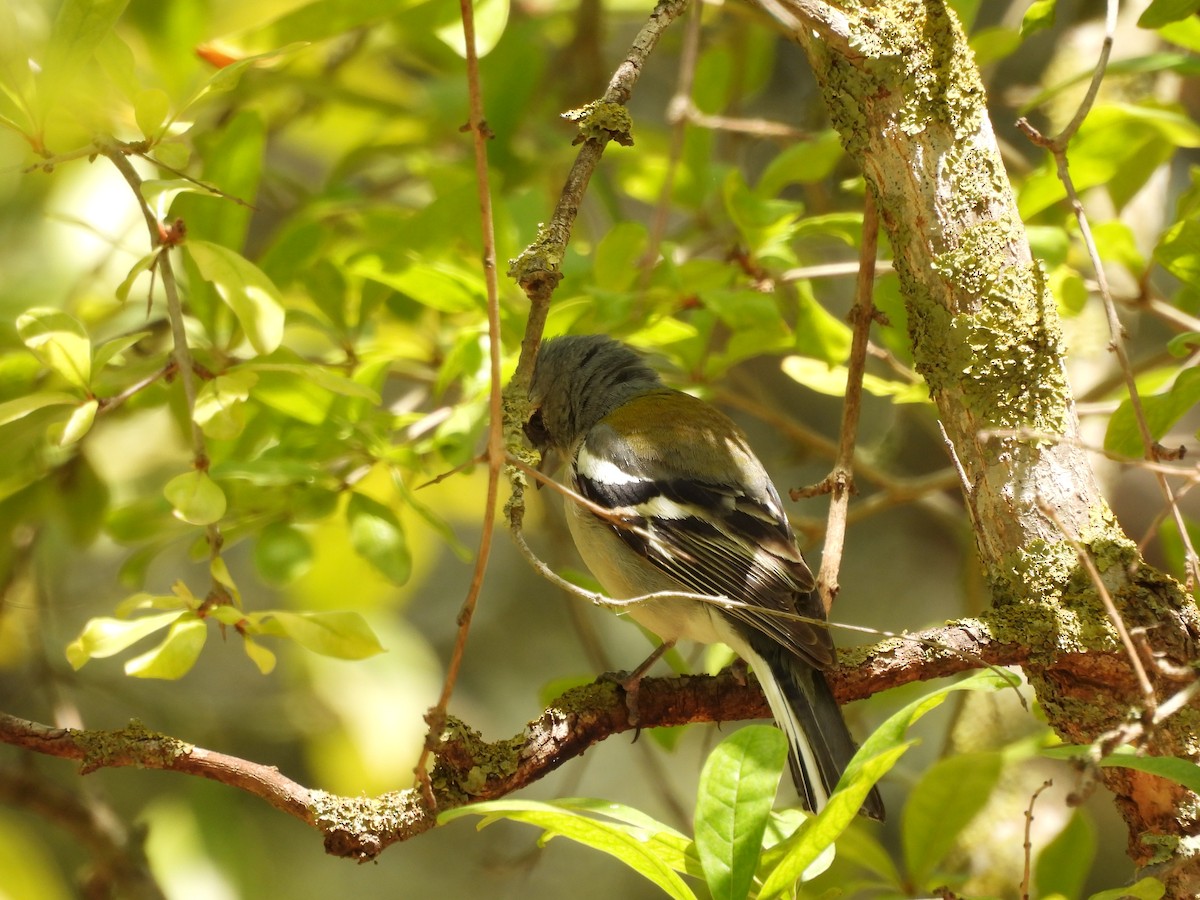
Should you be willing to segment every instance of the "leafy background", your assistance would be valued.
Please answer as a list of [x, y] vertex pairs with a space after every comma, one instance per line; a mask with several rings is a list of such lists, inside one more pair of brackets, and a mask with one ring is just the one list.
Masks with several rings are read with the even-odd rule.
[[[466, 589], [484, 496], [483, 476], [469, 467], [427, 488], [424, 483], [471, 461], [480, 447], [488, 382], [484, 288], [458, 9], [444, 2], [15, 2], [0, 8], [0, 548], [0, 707], [27, 718], [116, 728], [132, 719], [198, 744], [274, 765], [303, 783], [351, 795], [408, 786]], [[610, 147], [580, 215], [547, 329], [613, 333], [652, 351], [674, 382], [724, 404], [742, 420], [782, 489], [821, 480], [836, 431], [863, 186], [829, 130], [801, 54], [745, 5], [706, 6], [691, 125], [668, 124], [686, 26], [678, 22], [651, 61], [632, 101], [635, 147]], [[4, 766], [148, 825], [147, 858], [171, 896], [215, 898], [356, 891], [459, 895], [657, 896], [657, 890], [614, 861], [558, 840], [537, 851], [534, 830], [451, 823], [360, 868], [323, 855], [314, 834], [231, 789], [157, 773], [107, 770], [80, 781], [69, 766], [3, 752]], [[1187, 443], [1197, 311], [1196, 64], [1200, 22], [1194, 17], [1121, 23], [1114, 62], [1099, 102], [1070, 148], [1072, 173], [1087, 201], [1159, 434]], [[1068, 770], [1033, 755], [1043, 730], [1007, 693], [958, 698], [917, 727], [923, 739], [884, 783], [889, 826], [854, 825], [823, 888], [898, 866], [914, 895], [951, 881], [968, 892], [1013, 895], [1030, 793], [1051, 773], [1058, 779], [1038, 804], [1041, 891], [1077, 896], [1127, 879], [1123, 830], [1104, 797], [1074, 816], [1062, 803]], [[880, 277], [875, 298], [892, 324], [877, 331], [861, 437], [860, 487], [835, 619], [887, 630], [914, 629], [981, 609], [987, 599], [972, 562], [971, 538], [924, 390], [907, 366], [903, 311], [894, 277]], [[1073, 112], [1101, 39], [1095, 3], [957, 3], [989, 85], [991, 110], [1032, 239], [1066, 318], [1071, 370], [1090, 440], [1138, 456], [1085, 258], [1052, 166], [1011, 124], [1022, 113], [1051, 129]], [[477, 8], [500, 267], [547, 219], [573, 155], [573, 126], [559, 115], [596, 97], [648, 11], [645, 3], [487, 2]], [[565, 601], [502, 545], [491, 565], [452, 711], [492, 739], [512, 734], [562, 687], [638, 661], [649, 645], [634, 627]], [[531, 799], [590, 795], [625, 802], [686, 830], [703, 760], [730, 725], [610, 741], [526, 792]], [[187, 224], [183, 249], [173, 251], [199, 374], [194, 414], [211, 467], [197, 472], [182, 378], [166, 375], [173, 335], [137, 197], [106, 156], [94, 156], [96, 135], [145, 143], [143, 198], [163, 219]], [[9, 897], [69, 897], [90, 850], [68, 824], [36, 813], [6, 790], [0, 819], [0, 866]], [[1151, 558], [1179, 571], [1178, 538], [1163, 530], [1146, 474], [1104, 462], [1112, 501], [1131, 535], [1152, 537]], [[542, 555], [563, 571], [577, 566], [555, 505], [538, 496], [529, 529]], [[912, 687], [849, 708], [852, 725], [862, 736], [924, 689]], [[511, 372], [527, 306], [519, 290], [502, 285], [503, 349]], [[804, 133], [804, 141], [705, 127], [704, 115], [770, 121]], [[792, 510], [810, 556], [819, 556], [823, 500]], [[244, 613], [197, 616], [213, 587], [240, 598]], [[692, 654], [692, 667], [719, 665], [719, 654]], [[217, 527], [224, 543], [215, 558], [206, 539]], [[835, 278], [813, 267], [848, 262]]]

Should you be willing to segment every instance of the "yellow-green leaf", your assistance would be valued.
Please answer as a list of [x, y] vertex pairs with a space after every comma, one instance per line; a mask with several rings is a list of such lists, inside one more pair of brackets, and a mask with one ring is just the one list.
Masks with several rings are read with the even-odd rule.
[[227, 248], [203, 240], [189, 240], [186, 246], [202, 277], [213, 285], [220, 297], [230, 306], [252, 347], [260, 354], [267, 354], [276, 350], [282, 341], [285, 316], [279, 290], [265, 273], [243, 256]]
[[177, 476], [167, 483], [164, 489], [164, 494], [173, 507], [175, 515], [184, 521], [198, 525], [207, 525], [216, 522], [224, 515], [226, 507], [226, 499], [222, 490], [206, 472], [194, 471]]
[[85, 626], [79, 637], [66, 648], [66, 656], [73, 668], [79, 669], [92, 658], [104, 658], [114, 655], [147, 636], [169, 625], [181, 616], [177, 610], [130, 620], [103, 617], [91, 619]]
[[191, 669], [204, 646], [207, 635], [207, 626], [204, 621], [189, 616], [178, 620], [173, 624], [164, 640], [156, 647], [126, 662], [124, 668], [127, 675], [143, 678], [153, 678], [173, 680], [181, 677]]
[[73, 411], [64, 428], [59, 441], [59, 446], [67, 446], [81, 439], [92, 427], [99, 404], [97, 400], [93, 399], [80, 405]]
[[89, 386], [91, 374], [91, 343], [81, 323], [66, 313], [52, 309], [39, 308], [30, 310], [18, 317], [16, 324], [19, 336], [25, 345], [40, 358], [45, 365], [57, 372], [74, 386], [85, 389]]

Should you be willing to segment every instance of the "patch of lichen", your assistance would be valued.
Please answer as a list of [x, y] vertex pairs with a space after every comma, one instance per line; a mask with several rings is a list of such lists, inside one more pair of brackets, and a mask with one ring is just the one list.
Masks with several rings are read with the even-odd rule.
[[1079, 561], [1075, 550], [1067, 541], [1052, 542], [1033, 540], [1009, 556], [992, 574], [993, 609], [987, 618], [999, 641], [1020, 643], [1028, 647], [1033, 660], [1050, 660], [1062, 653], [1091, 650], [1110, 651], [1117, 647], [1117, 637], [1093, 584]]
[[83, 771], [90, 771], [133, 757], [148, 767], [161, 768], [170, 768], [177, 759], [191, 753], [193, 745], [148, 729], [140, 721], [133, 719], [125, 728], [107, 731], [79, 731], [74, 733], [76, 745], [84, 752]]
[[553, 234], [551, 228], [540, 222], [535, 238], [515, 259], [510, 260], [507, 275], [522, 284], [532, 276], [544, 277], [546, 273], [558, 273], [565, 253], [565, 243]]
[[895, 102], [888, 119], [904, 134], [918, 134], [932, 126], [944, 129], [960, 140], [976, 132], [984, 114], [985, 96], [977, 68], [960, 24], [944, 3], [921, 0], [885, 0], [879, 3], [846, 9], [853, 60], [831, 55], [826, 80], [826, 98], [833, 122], [851, 153], [863, 150], [868, 144], [867, 118], [862, 111], [862, 102]]
[[326, 833], [338, 831], [356, 835], [374, 835], [387, 836], [407, 833], [422, 816], [415, 791], [390, 792], [377, 797], [347, 797], [314, 790], [310, 792], [311, 808], [316, 824]]
[[505, 777], [514, 773], [519, 765], [519, 752], [524, 742], [520, 735], [506, 741], [486, 742], [481, 734], [454, 717], [449, 717], [442, 735], [442, 744], [456, 744], [455, 759], [468, 759], [473, 764], [464, 770], [449, 765], [440, 758], [430, 777], [435, 789], [441, 796], [453, 796], [465, 799], [482, 793], [490, 777]]
[[1042, 433], [1062, 433], [1065, 427], [1067, 386], [1061, 362], [1062, 338], [1041, 264], [1036, 262], [1026, 266], [1005, 265], [1004, 260], [1012, 259], [1011, 244], [1024, 239], [1018, 225], [1000, 219], [981, 223], [963, 232], [958, 246], [938, 256], [933, 264], [965, 307], [945, 314], [928, 312], [937, 322], [920, 322], [923, 332], [917, 367], [933, 388], [953, 384], [976, 420], [990, 427], [1031, 430]]
[[632, 119], [626, 107], [616, 103], [597, 100], [577, 109], [563, 113], [562, 117], [577, 124], [578, 133], [573, 143], [578, 144], [590, 139], [605, 144], [609, 139], [624, 146], [632, 146], [634, 142], [631, 134], [632, 126]]

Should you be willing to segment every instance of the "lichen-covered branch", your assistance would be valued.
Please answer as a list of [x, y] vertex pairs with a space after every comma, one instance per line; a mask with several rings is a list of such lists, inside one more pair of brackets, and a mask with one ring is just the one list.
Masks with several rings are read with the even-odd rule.
[[[210, 750], [150, 730], [138, 722], [112, 731], [90, 731], [53, 727], [0, 713], [0, 741], [32, 752], [79, 761], [83, 775], [103, 768], [132, 767], [163, 770], [210, 779], [249, 793], [318, 830], [329, 853], [361, 861], [373, 859], [389, 845], [413, 838], [436, 826], [438, 812], [478, 801], [499, 798], [535, 782], [602, 740], [640, 728], [665, 727], [701, 722], [728, 722], [770, 717], [771, 713], [755, 681], [727, 671], [721, 675], [645, 679], [639, 684], [636, 725], [632, 722], [624, 694], [614, 681], [604, 680], [567, 691], [513, 738], [490, 742], [458, 720], [450, 718], [434, 746], [429, 796], [417, 787], [373, 797], [344, 797], [305, 787], [271, 767]], [[848, 662], [830, 675], [834, 691], [843, 702], [916, 681], [955, 674], [984, 665], [1015, 665], [1025, 661], [1024, 648], [995, 641], [985, 622], [968, 620], [927, 632], [895, 638], [846, 656]]]
[[[961, 26], [947, 4], [933, 0], [886, 0], [829, 4], [800, 0], [764, 0], [766, 12], [780, 5], [788, 12], [781, 19], [809, 56], [833, 122], [875, 196], [907, 303], [915, 364], [928, 384], [965, 482], [967, 503], [995, 606], [990, 618], [996, 639], [1029, 648], [1026, 670], [1053, 727], [1070, 741], [1088, 743], [1109, 732], [1142, 707], [1142, 697], [1096, 588], [1075, 552], [1081, 546], [1092, 559], [1128, 628], [1146, 628], [1154, 653], [1183, 666], [1193, 661], [1200, 615], [1177, 583], [1146, 566], [1106, 505], [1076, 434], [1077, 422], [1065, 371], [1059, 321], [1041, 263], [1033, 259], [988, 117], [984, 89]], [[1146, 865], [1168, 845], [1172, 896], [1200, 894], [1200, 858], [1186, 840], [1200, 831], [1200, 800], [1182, 788], [1143, 774], [1107, 771], [1105, 776], [1129, 824], [1131, 856]], [[1195, 757], [1200, 750], [1200, 715], [1193, 704], [1145, 735], [1144, 749], [1152, 753]], [[1099, 657], [1111, 668], [1086, 701], [1080, 701], [1085, 669]], [[839, 22], [836, 41], [813, 37], [817, 20]], [[1161, 678], [1156, 686], [1160, 699], [1177, 689]]]

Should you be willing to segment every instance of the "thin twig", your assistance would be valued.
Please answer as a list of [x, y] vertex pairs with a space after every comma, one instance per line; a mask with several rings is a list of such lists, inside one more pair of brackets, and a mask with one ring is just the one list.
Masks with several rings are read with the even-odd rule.
[[[591, 177], [604, 153], [608, 139], [590, 135], [582, 144], [569, 173], [550, 221], [540, 228], [538, 240], [525, 249], [508, 271], [516, 279], [531, 301], [520, 358], [512, 382], [518, 394], [527, 385], [549, 308], [549, 301], [561, 277], [559, 265], [570, 239], [574, 223]], [[687, 8], [688, 0], [659, 0], [646, 24], [638, 31], [625, 58], [614, 73], [599, 103], [623, 106], [628, 100], [647, 60], [664, 31]]]
[[482, 264], [486, 281], [489, 334], [490, 387], [489, 396], [489, 420], [487, 446], [488, 482], [479, 548], [470, 585], [457, 618], [458, 629], [440, 696], [435, 706], [426, 715], [429, 731], [415, 770], [424, 798], [431, 808], [437, 807], [426, 767], [431, 753], [445, 726], [447, 709], [462, 663], [470, 627], [482, 587], [493, 540], [501, 474], [505, 459], [501, 375], [501, 343], [498, 286], [496, 275], [494, 226], [488, 175], [487, 141], [490, 136], [484, 116], [471, 0], [460, 0], [460, 11], [463, 24], [470, 109], [468, 129], [472, 132], [483, 247]]
[[[1033, 143], [1049, 151], [1055, 159], [1058, 176], [1063, 184], [1095, 273], [1099, 292], [1103, 302], [1111, 336], [1111, 346], [1123, 376], [1147, 460], [1158, 461], [1161, 453], [1148, 424], [1124, 340], [1124, 332], [1108, 282], [1106, 273], [1091, 231], [1089, 221], [1070, 175], [1067, 151], [1069, 142], [1091, 110], [1107, 66], [1117, 22], [1119, 0], [1108, 0], [1103, 43], [1088, 91], [1072, 119], [1059, 135], [1049, 139], [1022, 117], [1017, 124]], [[1190, 592], [1200, 581], [1200, 557], [1195, 550], [1172, 488], [1164, 476], [1156, 473], [1156, 479], [1176, 525], [1185, 553], [1187, 573], [1187, 588]]]
[[694, 107], [691, 96], [699, 54], [704, 2], [697, 0], [690, 11], [681, 48], [676, 90], [667, 107], [666, 117], [671, 126], [671, 140], [663, 182], [651, 221], [647, 247], [640, 264], [642, 269], [641, 284], [644, 289], [652, 273], [668, 224], [677, 171], [684, 151], [690, 110]]
[[844, 545], [849, 498], [854, 491], [853, 461], [862, 400], [862, 386], [870, 327], [873, 319], [874, 260], [876, 255], [879, 224], [873, 193], [868, 190], [864, 201], [862, 238], [855, 302], [850, 314], [853, 330], [852, 343], [848, 362], [846, 393], [843, 405], [838, 454], [828, 481], [832, 489], [822, 561], [817, 580], [817, 590], [827, 615], [839, 591], [838, 577]]
[[1031, 839], [1034, 806], [1040, 795], [1052, 785], [1053, 781], [1048, 779], [1033, 793], [1025, 813], [1024, 842], [1023, 848], [1024, 854], [1024, 863], [1023, 876], [1020, 888], [1022, 900], [1029, 900], [1030, 896], [1029, 889], [1031, 878], [1032, 844]]
[[[114, 140], [97, 141], [96, 149], [114, 165], [132, 189], [147, 226], [152, 249], [162, 247], [155, 264], [166, 296], [168, 317], [172, 335], [172, 355], [185, 398], [193, 457], [193, 466], [197, 471], [207, 472], [209, 465], [204, 434], [194, 415], [197, 394], [195, 370], [183, 316], [183, 305], [174, 273], [166, 234], [182, 235], [181, 225], [166, 232], [140, 190], [144, 181], [127, 157], [125, 148]], [[219, 555], [223, 540], [217, 522], [204, 527], [211, 560]], [[213, 592], [223, 594], [226, 590], [213, 580]]]

